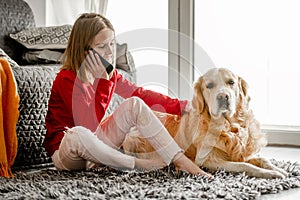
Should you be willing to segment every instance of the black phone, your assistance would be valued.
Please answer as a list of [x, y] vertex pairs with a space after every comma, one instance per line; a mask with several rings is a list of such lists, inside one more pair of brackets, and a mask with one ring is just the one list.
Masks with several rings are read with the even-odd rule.
[[103, 58], [97, 51], [92, 48], [89, 49], [93, 51], [93, 53], [94, 53], [98, 55], [99, 56], [102, 63], [106, 69], [107, 73], [110, 74], [113, 69], [113, 65]]

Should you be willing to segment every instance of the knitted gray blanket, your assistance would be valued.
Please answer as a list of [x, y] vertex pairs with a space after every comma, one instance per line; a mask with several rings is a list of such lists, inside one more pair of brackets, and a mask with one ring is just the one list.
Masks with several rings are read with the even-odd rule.
[[242, 173], [231, 173], [220, 170], [214, 173], [214, 179], [213, 180], [200, 176], [193, 176], [183, 172], [176, 172], [173, 165], [163, 169], [148, 172], [136, 171], [119, 171], [106, 167], [99, 168], [88, 171], [76, 171], [70, 172], [62, 171], [58, 171], [52, 168], [29, 172], [20, 171], [14, 172], [15, 178], [11, 179], [0, 178], [0, 199], [255, 199], [262, 195], [281, 192], [281, 191], [300, 187], [300, 165], [296, 163], [272, 160], [273, 163], [289, 172], [289, 177], [285, 179], [266, 179], [249, 177]]

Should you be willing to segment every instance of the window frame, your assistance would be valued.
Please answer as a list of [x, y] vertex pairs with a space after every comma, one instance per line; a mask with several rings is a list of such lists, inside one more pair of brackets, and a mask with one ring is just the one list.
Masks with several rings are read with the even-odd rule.
[[168, 85], [169, 95], [173, 94], [175, 93], [177, 97], [184, 99], [191, 99], [193, 94], [192, 86], [194, 79], [194, 25], [194, 0], [185, 1], [177, 0], [169, 0], [169, 30], [168, 41], [169, 49], [168, 64], [169, 68], [168, 75]]
[[[169, 32], [170, 30], [169, 39], [169, 71], [168, 75], [169, 89], [169, 94], [176, 94], [180, 98], [192, 99], [192, 91], [186, 90], [186, 88], [191, 86], [194, 81], [193, 75], [194, 71], [193, 66], [194, 66], [195, 50], [194, 43], [183, 39], [182, 34], [193, 39], [194, 41], [194, 29], [195, 25], [194, 14], [194, 9], [195, 1], [193, 0], [186, 1], [174, 0], [169, 0]], [[277, 146], [300, 146], [300, 126], [294, 126], [274, 125], [262, 125], [261, 130], [267, 134], [268, 141], [268, 145]], [[182, 55], [192, 61], [188, 64], [183, 61]], [[172, 32], [173, 31], [177, 32], [177, 35]], [[185, 83], [187, 79], [189, 83]], [[185, 45], [184, 42], [188, 42]]]

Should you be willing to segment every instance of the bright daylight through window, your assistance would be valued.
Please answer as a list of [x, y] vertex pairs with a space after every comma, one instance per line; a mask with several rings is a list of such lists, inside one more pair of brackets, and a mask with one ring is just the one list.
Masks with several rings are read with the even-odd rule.
[[[136, 0], [127, 1], [121, 0], [109, 0], [107, 8], [106, 15], [111, 21], [114, 26], [116, 33], [117, 41], [121, 43], [128, 43], [128, 47], [134, 59], [137, 71], [137, 81], [138, 85], [167, 94], [168, 94], [168, 81], [166, 77], [168, 77], [168, 53], [167, 49], [168, 45], [168, 0], [142, 0], [144, 1]], [[143, 45], [145, 41], [149, 41], [150, 45]], [[161, 39], [159, 41], [151, 41], [155, 39]], [[155, 42], [159, 43], [158, 45], [154, 45]], [[152, 47], [150, 42], [152, 42], [153, 46]]]
[[300, 16], [298, 0], [254, 0], [250, 1], [230, 0], [195, 0], [195, 35], [196, 43], [204, 49], [217, 67], [225, 67], [230, 69], [238, 74], [246, 80], [249, 85], [251, 97], [251, 105], [257, 118], [262, 124], [283, 125], [300, 126], [300, 108], [299, 104], [300, 100], [299, 89], [300, 63], [300, 29], [299, 22]]

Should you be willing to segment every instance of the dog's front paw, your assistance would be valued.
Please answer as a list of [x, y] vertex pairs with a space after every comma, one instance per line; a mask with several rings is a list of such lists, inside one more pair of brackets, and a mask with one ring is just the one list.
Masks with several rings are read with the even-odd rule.
[[277, 168], [273, 169], [280, 173], [285, 177], [283, 178], [287, 178], [289, 175], [289, 173], [284, 170], [284, 169], [276, 167]]
[[268, 170], [268, 171], [267, 173], [263, 173], [262, 176], [264, 178], [271, 179], [275, 178], [279, 178], [283, 179], [287, 177], [286, 176], [280, 172], [273, 170]]

